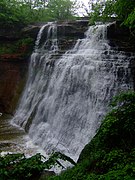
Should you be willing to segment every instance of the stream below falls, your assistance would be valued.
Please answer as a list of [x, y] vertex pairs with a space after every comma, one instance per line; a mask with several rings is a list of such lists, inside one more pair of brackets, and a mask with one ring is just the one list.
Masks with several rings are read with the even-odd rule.
[[16, 126], [11, 125], [11, 116], [7, 115], [2, 115], [0, 118], [0, 152], [2, 155], [8, 153], [23, 153], [27, 156], [31, 156], [37, 153], [46, 154], [39, 149], [39, 147], [35, 146], [29, 138], [28, 136], [23, 129], [19, 128]]

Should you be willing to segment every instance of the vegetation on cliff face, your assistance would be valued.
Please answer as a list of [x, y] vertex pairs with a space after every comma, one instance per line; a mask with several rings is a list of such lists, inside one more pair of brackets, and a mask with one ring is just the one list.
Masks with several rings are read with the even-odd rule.
[[32, 38], [28, 37], [27, 38], [23, 38], [12, 42], [13, 43], [9, 42], [2, 42], [0, 45], [1, 46], [0, 49], [0, 60], [8, 61], [8, 60], [12, 61], [10, 60], [21, 60], [29, 57], [31, 52], [33, 48], [34, 40]]
[[49, 179], [54, 180], [94, 180], [99, 179], [103, 180], [108, 179], [106, 180], [131, 179], [135, 179], [135, 121], [135, 92], [128, 92], [115, 97], [111, 104], [112, 109], [106, 116], [101, 126], [96, 135], [92, 140], [83, 150], [78, 161], [77, 165], [70, 169], [64, 172], [59, 176], [53, 177]]

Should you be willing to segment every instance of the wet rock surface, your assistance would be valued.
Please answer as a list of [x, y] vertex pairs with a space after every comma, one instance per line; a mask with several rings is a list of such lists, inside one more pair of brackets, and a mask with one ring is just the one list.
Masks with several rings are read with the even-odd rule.
[[17, 128], [11, 125], [10, 125], [9, 121], [10, 121], [11, 116], [7, 116], [3, 115], [0, 118], [0, 153], [3, 152], [20, 152], [22, 148], [21, 147], [21, 143], [20, 146], [17, 142], [21, 136], [22, 137], [24, 135], [24, 131]]
[[108, 28], [107, 33], [107, 37], [110, 41], [110, 45], [115, 47], [120, 51], [131, 52], [135, 52], [135, 38], [132, 37], [130, 33], [131, 33], [129, 29], [126, 27], [121, 25], [121, 22], [117, 21], [118, 22], [114, 23], [109, 27]]
[[23, 153], [27, 156], [31, 156], [36, 154], [37, 153], [42, 153], [44, 156], [45, 152], [44, 154], [42, 151], [40, 151], [39, 147], [35, 146], [29, 139], [29, 138], [24, 131], [24, 130], [12, 125], [11, 122], [12, 115], [4, 115], [3, 113], [1, 117], [0, 115], [0, 154], [3, 155], [9, 153]]
[[23, 89], [26, 79], [26, 74], [28, 66], [28, 62], [27, 61], [19, 62], [14, 62], [16, 63], [10, 62], [6, 62], [0, 61], [0, 112], [2, 113], [13, 114], [13, 110], [14, 111], [18, 101], [20, 95]]

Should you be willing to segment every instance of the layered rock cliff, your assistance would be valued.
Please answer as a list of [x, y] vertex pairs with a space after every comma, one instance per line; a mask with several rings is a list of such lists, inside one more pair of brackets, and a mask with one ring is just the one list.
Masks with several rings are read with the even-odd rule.
[[[43, 24], [37, 24], [33, 25], [30, 25], [26, 27], [22, 28], [4, 29], [1, 26], [0, 31], [0, 112], [3, 113], [7, 113], [12, 114], [14, 111], [21, 93], [25, 84], [27, 78], [26, 78], [28, 67], [30, 56], [32, 52], [34, 47], [34, 43], [36, 39], [38, 32]], [[84, 37], [84, 33], [87, 29], [88, 21], [83, 21], [78, 22], [74, 22], [66, 23], [68, 22], [58, 23], [58, 31], [59, 43], [60, 55], [66, 51], [66, 50], [71, 48], [77, 39], [80, 38]], [[46, 32], [44, 32], [44, 37], [46, 34]]]
[[30, 37], [23, 37], [21, 34], [21, 29], [3, 29], [3, 31], [0, 27], [0, 112], [3, 113], [12, 114], [15, 109], [17, 103], [21, 92], [25, 83], [28, 66], [29, 58], [33, 48], [33, 39]]

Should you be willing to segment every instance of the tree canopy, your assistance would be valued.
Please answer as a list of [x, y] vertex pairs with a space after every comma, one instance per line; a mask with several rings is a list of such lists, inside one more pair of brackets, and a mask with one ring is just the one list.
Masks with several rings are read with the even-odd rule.
[[[6, 24], [10, 25], [14, 25], [18, 24], [23, 25], [28, 23], [37, 22], [42, 22], [60, 20], [67, 20], [74, 19], [75, 15], [75, 13], [78, 9], [77, 4], [77, 0], [1, 0], [0, 3], [0, 25]], [[122, 21], [124, 25], [128, 26], [130, 29], [135, 28], [135, 1], [133, 0], [104, 0], [106, 1], [100, 0], [89, 0], [89, 7], [87, 7], [87, 8], [83, 6], [84, 10], [86, 10], [87, 14], [90, 19], [90, 23], [92, 23], [96, 21], [105, 21], [113, 17]]]
[[64, 20], [73, 19], [75, 10], [74, 12], [75, 5], [76, 3], [70, 0], [1, 0], [0, 3], [0, 25], [14, 25], [19, 24], [21, 25], [34, 22], [43, 22], [55, 20]]
[[92, 0], [89, 1], [91, 5], [90, 12], [89, 10], [88, 14], [90, 18], [90, 22], [92, 23], [96, 21], [105, 21], [109, 19], [109, 21], [112, 17], [116, 19], [117, 20], [121, 20], [123, 23], [125, 25], [132, 29], [133, 28], [135, 28], [135, 1], [133, 0], [108, 0], [104, 1], [98, 0], [96, 2]]
[[73, 18], [74, 10], [75, 3], [70, 0], [49, 0], [48, 3], [47, 7], [48, 13], [48, 17], [49, 17], [54, 20], [63, 20], [67, 19], [65, 20], [71, 19]]

